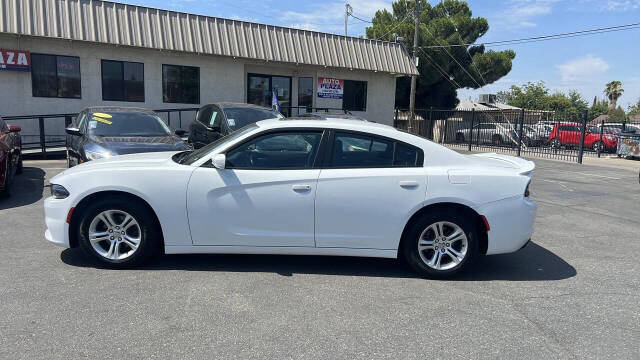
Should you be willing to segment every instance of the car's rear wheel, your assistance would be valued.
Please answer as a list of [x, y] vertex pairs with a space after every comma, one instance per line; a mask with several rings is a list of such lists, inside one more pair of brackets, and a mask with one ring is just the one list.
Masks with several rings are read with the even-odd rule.
[[83, 251], [91, 257], [112, 268], [126, 268], [138, 265], [147, 260], [157, 252], [160, 242], [161, 233], [157, 226], [154, 216], [146, 207], [138, 201], [126, 198], [115, 197], [101, 199], [90, 205], [83, 212], [83, 216], [80, 222], [79, 231], [80, 244]]
[[472, 263], [477, 254], [478, 244], [478, 238], [474, 224], [473, 219], [461, 212], [447, 211], [439, 211], [432, 213], [426, 213], [411, 224], [403, 240], [403, 255], [408, 264], [417, 272], [424, 277], [440, 279], [453, 277], [462, 271]]
[[556, 138], [555, 138], [550, 141], [550, 146], [555, 149], [560, 149], [561, 145], [562, 145], [560, 140]]

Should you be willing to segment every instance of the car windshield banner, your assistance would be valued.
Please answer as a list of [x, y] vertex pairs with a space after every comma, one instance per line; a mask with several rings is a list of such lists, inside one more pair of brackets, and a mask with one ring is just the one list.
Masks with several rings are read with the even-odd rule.
[[30, 71], [31, 66], [30, 55], [29, 51], [17, 50], [8, 50], [0, 49], [0, 70], [26, 71]]
[[344, 87], [344, 80], [342, 79], [330, 78], [318, 77], [318, 97], [320, 98], [343, 99]]

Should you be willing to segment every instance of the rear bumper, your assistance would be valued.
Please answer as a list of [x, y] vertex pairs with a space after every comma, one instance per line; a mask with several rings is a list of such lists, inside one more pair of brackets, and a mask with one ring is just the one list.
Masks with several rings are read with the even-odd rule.
[[514, 252], [522, 248], [531, 238], [534, 231], [534, 224], [537, 211], [537, 206], [530, 198], [522, 196], [517, 196], [489, 203], [482, 206], [478, 209], [480, 213], [486, 217], [490, 225], [491, 229], [488, 233], [488, 242], [487, 255], [494, 254], [509, 253]]
[[70, 208], [70, 203], [65, 199], [54, 199], [53, 197], [49, 197], [44, 200], [45, 221], [47, 228], [44, 235], [46, 240], [58, 246], [69, 248], [68, 224], [65, 222]]

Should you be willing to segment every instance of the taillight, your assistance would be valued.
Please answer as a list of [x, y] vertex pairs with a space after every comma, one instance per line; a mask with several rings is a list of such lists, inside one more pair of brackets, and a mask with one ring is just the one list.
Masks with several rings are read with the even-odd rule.
[[527, 184], [527, 185], [525, 189], [524, 195], [525, 197], [529, 197], [530, 195], [529, 187], [531, 182], [530, 180]]

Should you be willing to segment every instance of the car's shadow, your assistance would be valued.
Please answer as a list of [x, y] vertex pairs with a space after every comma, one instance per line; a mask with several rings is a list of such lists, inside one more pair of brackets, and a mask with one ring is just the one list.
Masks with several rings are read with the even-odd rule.
[[[295, 274], [313, 274], [381, 277], [414, 278], [418, 277], [402, 262], [392, 259], [316, 256], [252, 255], [166, 255], [158, 257], [148, 264], [136, 269], [139, 270], [172, 270], [226, 272], [268, 272], [288, 276]], [[534, 243], [530, 243], [527, 247], [515, 253], [482, 257], [477, 261], [474, 267], [455, 280], [462, 281], [483, 281], [492, 280], [525, 281], [560, 280], [576, 276], [575, 268], [550, 251]], [[62, 261], [69, 265], [81, 267], [94, 267], [101, 268], [100, 264], [84, 256], [80, 249], [65, 249], [61, 254]]]
[[15, 176], [10, 189], [12, 194], [7, 198], [0, 198], [0, 210], [15, 208], [35, 203], [43, 197], [43, 192], [45, 173], [42, 169], [34, 167], [23, 167], [23, 173]]

